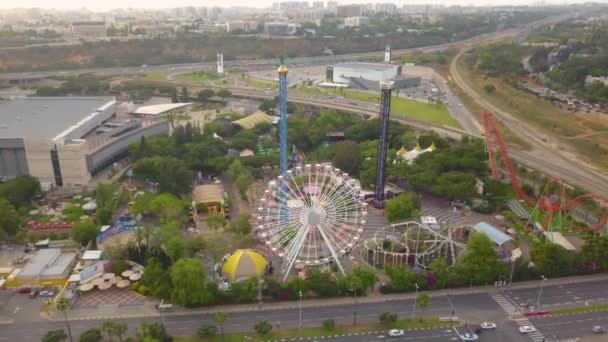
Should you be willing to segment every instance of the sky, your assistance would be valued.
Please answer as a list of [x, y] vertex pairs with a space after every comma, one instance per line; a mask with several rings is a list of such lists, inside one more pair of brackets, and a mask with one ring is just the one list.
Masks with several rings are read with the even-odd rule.
[[[273, 0], [173, 0], [169, 1], [165, 0], [0, 0], [0, 9], [21, 8], [31, 8], [35, 7], [44, 8], [69, 9], [77, 9], [86, 8], [91, 10], [100, 11], [116, 8], [168, 8], [186, 6], [223, 6], [221, 7], [234, 6], [265, 7], [272, 5]], [[483, 6], [486, 5], [517, 5], [538, 3], [538, 0], [336, 0], [340, 3], [358, 3], [391, 2], [398, 4], [416, 4], [427, 3], [453, 5], [453, 4]], [[583, 0], [544, 0], [545, 3], [563, 4], [566, 3], [583, 2]], [[603, 2], [607, 0], [594, 0], [597, 2]], [[310, 3], [315, 0], [308, 0]]]

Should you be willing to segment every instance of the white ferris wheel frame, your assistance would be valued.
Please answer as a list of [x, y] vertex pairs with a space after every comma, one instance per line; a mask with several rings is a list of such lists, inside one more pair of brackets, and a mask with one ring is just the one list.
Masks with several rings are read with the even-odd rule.
[[364, 200], [360, 187], [349, 175], [330, 165], [314, 164], [292, 168], [269, 183], [258, 209], [258, 223], [257, 230], [261, 239], [271, 251], [283, 259], [282, 271], [286, 280], [290, 271], [296, 263], [311, 266], [326, 264], [333, 259], [343, 274], [344, 270], [339, 258], [349, 252], [362, 237], [367, 217], [367, 204]]

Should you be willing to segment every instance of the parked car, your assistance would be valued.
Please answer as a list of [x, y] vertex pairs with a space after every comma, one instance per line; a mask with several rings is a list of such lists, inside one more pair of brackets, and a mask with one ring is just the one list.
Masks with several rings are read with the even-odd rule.
[[391, 329], [390, 331], [389, 329], [388, 335], [392, 337], [404, 336], [404, 330], [398, 329]]
[[595, 333], [605, 333], [606, 331], [606, 329], [604, 327], [600, 326], [593, 326], [592, 328], [592, 332]]
[[524, 325], [526, 326], [520, 326], [519, 329], [520, 333], [525, 334], [530, 333], [536, 331], [536, 328], [532, 326]]
[[20, 294], [28, 294], [30, 293], [32, 289], [29, 287], [22, 287], [17, 290], [17, 292]]
[[479, 339], [478, 335], [477, 335], [473, 333], [466, 333], [460, 336], [461, 341], [478, 341]]
[[52, 291], [41, 291], [39, 295], [40, 297], [49, 298], [53, 297], [55, 293]]
[[32, 298], [36, 298], [38, 296], [39, 292], [38, 290], [34, 289], [32, 289], [29, 294], [29, 297]]
[[480, 325], [481, 329], [487, 330], [496, 329], [497, 326], [496, 325], [494, 322], [482, 322]]

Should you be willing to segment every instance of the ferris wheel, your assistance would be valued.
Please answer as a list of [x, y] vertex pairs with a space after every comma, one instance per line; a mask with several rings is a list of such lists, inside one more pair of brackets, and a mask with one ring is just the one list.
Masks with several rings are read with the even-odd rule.
[[326, 264], [333, 260], [343, 273], [344, 271], [339, 258], [350, 251], [362, 236], [367, 216], [367, 206], [360, 191], [360, 186], [345, 173], [329, 165], [316, 165], [299, 166], [287, 171], [276, 179], [270, 182], [258, 209], [258, 232], [263, 242], [277, 255], [283, 259], [282, 271], [285, 280], [294, 264], [309, 266]]

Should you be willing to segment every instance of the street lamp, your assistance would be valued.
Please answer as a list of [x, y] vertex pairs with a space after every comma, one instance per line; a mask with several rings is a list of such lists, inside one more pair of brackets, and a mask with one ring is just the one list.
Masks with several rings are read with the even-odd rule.
[[357, 326], [357, 301], [356, 292], [356, 288], [353, 288], [353, 294], [354, 304], [354, 308], [353, 317], [354, 321], [353, 325]]
[[163, 306], [164, 300], [161, 299], [161, 301], [159, 305], [158, 304], [158, 309], [161, 316], [161, 320], [162, 324], [165, 328], [166, 330], [165, 319], [164, 321]]
[[299, 295], [299, 328], [301, 331], [302, 327], [302, 292], [300, 291], [298, 291]]
[[540, 306], [540, 301], [542, 293], [544, 282], [545, 281], [548, 279], [543, 275], [541, 275], [542, 282], [541, 280], [539, 294], [537, 299], [536, 308], [539, 308]]
[[416, 307], [417, 303], [417, 293], [419, 288], [416, 282], [415, 285], [415, 298], [413, 306], [412, 316], [411, 319], [414, 320], [415, 316]]

